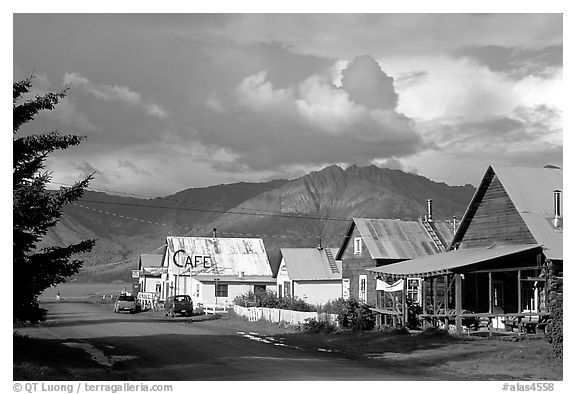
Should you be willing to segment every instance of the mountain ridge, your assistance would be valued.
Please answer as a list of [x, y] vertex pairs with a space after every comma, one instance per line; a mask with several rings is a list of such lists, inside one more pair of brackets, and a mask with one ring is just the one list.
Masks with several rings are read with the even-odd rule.
[[335, 164], [292, 180], [276, 180], [259, 183], [242, 182], [199, 188], [189, 188], [168, 196], [151, 199], [143, 199], [86, 191], [83, 198], [65, 208], [60, 223], [48, 232], [43, 244], [62, 244], [75, 242], [87, 238], [98, 238], [95, 250], [79, 257], [87, 262], [78, 280], [108, 281], [120, 279], [127, 280], [131, 270], [137, 267], [138, 256], [162, 245], [167, 235], [196, 236], [211, 236], [215, 227], [219, 236], [254, 237], [263, 238], [274, 270], [278, 266], [279, 247], [314, 247], [320, 237], [324, 246], [338, 247], [351, 217], [386, 218], [413, 220], [426, 213], [426, 199], [434, 199], [434, 218], [451, 220], [453, 216], [461, 217], [475, 191], [473, 185], [453, 186], [432, 181], [422, 176], [374, 166], [364, 167], [351, 166], [344, 169]]

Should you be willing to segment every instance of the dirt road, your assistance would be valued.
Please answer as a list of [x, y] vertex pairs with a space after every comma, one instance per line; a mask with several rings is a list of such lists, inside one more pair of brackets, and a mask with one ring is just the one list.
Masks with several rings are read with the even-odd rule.
[[108, 367], [119, 380], [401, 380], [434, 379], [445, 380], [447, 377], [416, 376], [383, 369], [375, 363], [362, 363], [339, 357], [333, 354], [287, 347], [278, 342], [268, 340], [266, 336], [256, 332], [236, 331], [216, 320], [187, 323], [185, 319], [171, 319], [158, 312], [148, 312], [136, 314], [114, 314], [110, 305], [60, 302], [43, 305], [48, 309], [48, 321], [40, 327], [18, 329], [19, 333], [40, 338], [66, 340], [71, 346], [82, 347], [93, 354], [95, 358]]

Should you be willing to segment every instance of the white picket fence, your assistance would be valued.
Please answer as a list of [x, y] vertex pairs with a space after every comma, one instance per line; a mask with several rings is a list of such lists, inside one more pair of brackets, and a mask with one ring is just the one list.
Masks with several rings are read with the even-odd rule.
[[264, 320], [276, 323], [285, 322], [294, 325], [306, 322], [307, 319], [313, 319], [320, 322], [325, 321], [338, 326], [337, 314], [332, 314], [313, 312], [304, 312], [280, 309], [260, 307], [245, 307], [234, 305], [233, 308], [235, 313], [246, 318], [250, 321]]
[[228, 312], [228, 307], [225, 305], [207, 304], [203, 304], [203, 309], [205, 314], [227, 314]]

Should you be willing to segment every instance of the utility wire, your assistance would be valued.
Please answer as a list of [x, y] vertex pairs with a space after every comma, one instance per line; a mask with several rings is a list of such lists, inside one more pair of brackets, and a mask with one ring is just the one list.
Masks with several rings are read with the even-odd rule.
[[[202, 232], [209, 236], [212, 234], [212, 230], [205, 227], [198, 227], [194, 228], [186, 226], [172, 225], [128, 216], [111, 212], [90, 207], [76, 203], [72, 203], [72, 205], [85, 209], [104, 214], [109, 215], [128, 220], [135, 221], [147, 224], [151, 224], [165, 227], [181, 229], [187, 231], [195, 231]], [[282, 235], [268, 234], [264, 235], [260, 234], [242, 233], [222, 231], [218, 231], [219, 234], [231, 235], [234, 236], [258, 238], [287, 238], [310, 239], [310, 237], [293, 235]], [[327, 239], [332, 239], [341, 238], [345, 235], [340, 236], [332, 236]]]

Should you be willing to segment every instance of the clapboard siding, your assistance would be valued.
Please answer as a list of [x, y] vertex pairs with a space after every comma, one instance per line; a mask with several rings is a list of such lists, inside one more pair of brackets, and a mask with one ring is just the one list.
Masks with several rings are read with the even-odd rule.
[[505, 244], [534, 243], [536, 242], [522, 218], [515, 207], [497, 176], [494, 176], [490, 182], [483, 197], [477, 203], [476, 210], [468, 225], [467, 230], [463, 236], [461, 241], [460, 248], [467, 248], [488, 246], [496, 242]]

